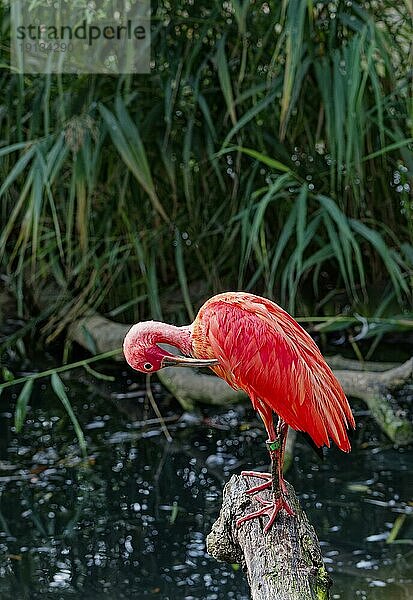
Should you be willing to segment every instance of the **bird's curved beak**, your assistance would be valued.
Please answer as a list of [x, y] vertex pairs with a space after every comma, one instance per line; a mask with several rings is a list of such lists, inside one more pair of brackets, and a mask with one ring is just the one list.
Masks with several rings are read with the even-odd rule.
[[199, 367], [208, 367], [216, 365], [220, 362], [216, 359], [202, 359], [192, 358], [181, 356], [171, 356], [165, 356], [162, 361], [162, 367]]

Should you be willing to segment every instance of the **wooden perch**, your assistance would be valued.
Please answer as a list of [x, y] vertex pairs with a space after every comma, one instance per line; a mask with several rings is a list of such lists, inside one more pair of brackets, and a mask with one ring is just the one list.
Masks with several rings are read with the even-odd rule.
[[[207, 538], [207, 550], [216, 560], [241, 564], [247, 578], [251, 591], [252, 600], [328, 600], [331, 582], [324, 565], [318, 540], [314, 530], [300, 506], [293, 487], [287, 483], [290, 504], [297, 516], [292, 517], [281, 511], [277, 516], [275, 523], [267, 534], [263, 534], [266, 517], [255, 518], [236, 527], [235, 523], [237, 519], [257, 510], [257, 501], [245, 493], [249, 486], [261, 480], [233, 475], [225, 486], [220, 514]], [[266, 490], [260, 494], [263, 499], [271, 499], [271, 490]]]
[[[413, 358], [401, 365], [386, 369], [385, 363], [368, 363], [369, 371], [364, 371], [361, 363], [337, 357], [332, 357], [331, 365], [346, 394], [362, 399], [370, 409], [372, 416], [381, 428], [396, 445], [404, 445], [413, 442], [413, 424], [403, 417], [396, 415], [387, 397], [390, 391], [412, 377], [413, 365]], [[186, 411], [192, 409], [196, 402], [218, 405], [241, 401], [246, 396], [243, 392], [232, 390], [225, 381], [213, 376], [202, 374], [191, 369], [164, 368], [157, 373], [161, 382], [177, 399]], [[87, 315], [69, 324], [67, 330], [68, 338], [92, 352], [104, 352], [120, 348], [124, 337], [130, 326], [116, 323], [90, 310]], [[50, 284], [35, 292], [35, 302], [42, 311], [50, 304], [50, 299], [57, 296], [55, 286]], [[327, 356], [327, 363], [331, 360]]]

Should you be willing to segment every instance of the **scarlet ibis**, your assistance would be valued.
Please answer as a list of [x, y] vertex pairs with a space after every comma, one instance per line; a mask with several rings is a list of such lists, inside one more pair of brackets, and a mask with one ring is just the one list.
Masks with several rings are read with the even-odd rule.
[[[288, 501], [288, 494], [283, 475], [283, 460], [288, 427], [308, 433], [317, 447], [330, 444], [330, 437], [345, 453], [351, 450], [346, 428], [356, 425], [343, 390], [310, 335], [282, 308], [268, 299], [244, 292], [227, 292], [212, 297], [201, 307], [192, 325], [180, 327], [153, 321], [140, 322], [132, 326], [124, 339], [124, 354], [129, 365], [138, 371], [150, 373], [169, 366], [209, 367], [232, 387], [246, 392], [263, 421], [268, 435], [267, 446], [271, 460], [271, 474], [243, 471], [241, 475], [260, 477], [263, 483], [248, 490], [250, 495], [272, 486], [273, 498], [271, 502], [255, 497], [261, 505], [258, 510], [238, 520], [237, 526], [247, 520], [264, 515], [269, 517], [263, 532], [270, 529], [279, 511], [283, 509], [290, 515], [295, 515]], [[170, 344], [183, 353], [177, 357], [157, 344]], [[274, 412], [279, 417], [275, 426], [273, 417]]]

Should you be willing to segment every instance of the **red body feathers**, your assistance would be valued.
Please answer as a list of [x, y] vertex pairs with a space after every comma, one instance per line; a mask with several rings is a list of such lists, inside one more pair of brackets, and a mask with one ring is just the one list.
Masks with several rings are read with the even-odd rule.
[[342, 388], [310, 336], [293, 318], [280, 307], [267, 299], [246, 293], [233, 292], [215, 295], [202, 306], [192, 326], [192, 355], [197, 358], [206, 359], [217, 358], [220, 365], [211, 367], [217, 375], [226, 380], [232, 387], [244, 390], [250, 397], [254, 407], [261, 415], [268, 429], [272, 424], [272, 410], [291, 427], [308, 433], [317, 446], [330, 445], [329, 437], [344, 451], [351, 450], [346, 427], [355, 425], [352, 413]]

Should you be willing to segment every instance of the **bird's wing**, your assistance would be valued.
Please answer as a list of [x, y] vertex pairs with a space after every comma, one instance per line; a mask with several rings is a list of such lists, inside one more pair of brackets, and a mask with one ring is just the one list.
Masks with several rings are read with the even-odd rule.
[[220, 361], [220, 367], [214, 368], [218, 375], [227, 380], [232, 386], [242, 388], [250, 397], [255, 407], [259, 409], [259, 400], [269, 407], [293, 428], [307, 432], [318, 446], [329, 445], [329, 436], [343, 450], [350, 450], [346, 429], [348, 425], [354, 426], [354, 419], [343, 390], [312, 339], [291, 316], [275, 304], [262, 298], [246, 294], [241, 300], [238, 296], [205, 305], [201, 318], [205, 335], [214, 354]]

